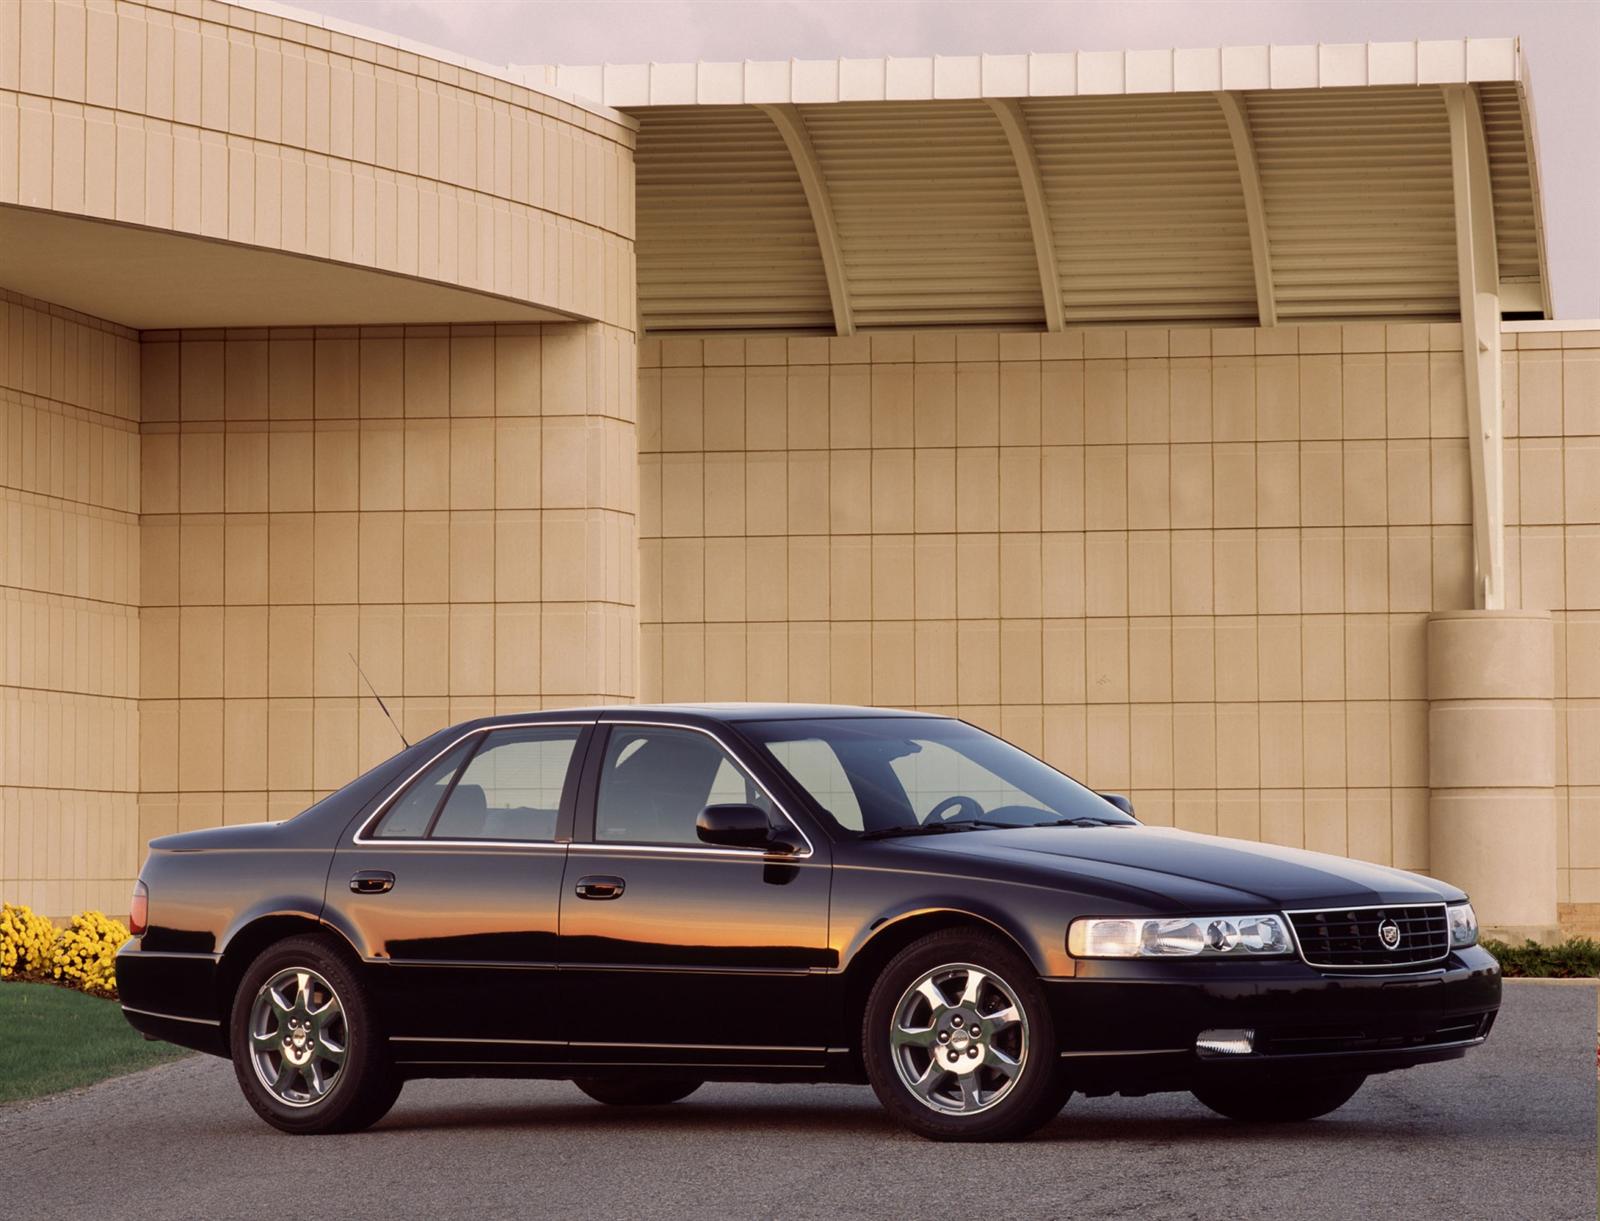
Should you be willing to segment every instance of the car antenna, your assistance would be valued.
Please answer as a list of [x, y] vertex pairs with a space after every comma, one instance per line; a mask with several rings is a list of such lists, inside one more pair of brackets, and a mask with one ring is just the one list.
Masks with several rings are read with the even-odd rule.
[[367, 677], [352, 653], [347, 653], [361, 678], [393, 727], [405, 746], [409, 748], [410, 744], [382, 699]]

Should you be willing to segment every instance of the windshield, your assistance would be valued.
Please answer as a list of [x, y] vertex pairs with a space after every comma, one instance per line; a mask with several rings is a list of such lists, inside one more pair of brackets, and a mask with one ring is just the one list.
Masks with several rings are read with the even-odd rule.
[[866, 717], [746, 722], [739, 727], [766, 751], [816, 802], [842, 833], [858, 837], [1002, 826], [1136, 824], [1134, 820], [1085, 787], [1014, 746], [964, 722], [940, 718]]

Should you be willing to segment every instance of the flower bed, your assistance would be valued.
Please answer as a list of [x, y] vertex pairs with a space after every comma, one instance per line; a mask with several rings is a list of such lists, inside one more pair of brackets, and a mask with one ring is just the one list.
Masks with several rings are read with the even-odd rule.
[[115, 953], [130, 935], [126, 925], [95, 910], [75, 915], [65, 928], [57, 930], [49, 919], [36, 915], [27, 905], [0, 904], [0, 980], [50, 980], [98, 996], [116, 998]]

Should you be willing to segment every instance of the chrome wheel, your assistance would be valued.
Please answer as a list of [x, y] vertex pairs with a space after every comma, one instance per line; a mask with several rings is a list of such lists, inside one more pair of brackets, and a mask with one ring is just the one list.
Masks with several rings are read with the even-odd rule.
[[252, 1063], [259, 1081], [276, 1100], [291, 1107], [308, 1107], [324, 1099], [335, 1086], [346, 1062], [348, 1038], [343, 1006], [330, 984], [318, 973], [305, 967], [294, 967], [276, 973], [258, 991], [251, 1007], [248, 1029]]
[[911, 984], [895, 1007], [890, 1034], [890, 1049], [896, 1072], [911, 1096], [936, 1112], [968, 1116], [991, 1108], [1006, 1097], [1020, 1078], [1028, 1051], [1027, 1018], [1014, 990], [1000, 976], [970, 963], [941, 965]]

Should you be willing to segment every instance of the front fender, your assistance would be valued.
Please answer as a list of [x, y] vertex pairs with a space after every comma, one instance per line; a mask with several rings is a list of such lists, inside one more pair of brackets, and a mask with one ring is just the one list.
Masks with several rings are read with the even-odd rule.
[[920, 922], [931, 917], [975, 921], [989, 926], [1018, 945], [1042, 977], [1062, 977], [1073, 975], [1073, 961], [1065, 952], [1066, 923], [1056, 909], [1055, 897], [1048, 892], [1028, 893], [1036, 888], [1007, 886], [1004, 897], [965, 887], [961, 890], [931, 887], [900, 896], [868, 907], [847, 886], [843, 895], [836, 881], [834, 900], [835, 926], [841, 935], [838, 947], [841, 967], [847, 969], [862, 952], [885, 936], [893, 936], [910, 922]]

